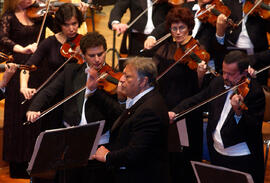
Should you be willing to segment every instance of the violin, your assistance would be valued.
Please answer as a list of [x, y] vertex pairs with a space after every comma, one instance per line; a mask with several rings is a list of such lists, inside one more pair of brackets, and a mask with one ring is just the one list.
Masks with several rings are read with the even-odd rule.
[[[227, 17], [229, 17], [231, 13], [230, 9], [226, 6], [224, 5], [222, 1], [218, 0], [214, 0], [209, 4], [205, 4], [205, 5], [201, 7], [201, 9], [198, 13], [196, 17], [202, 22], [204, 23], [208, 22], [209, 23], [215, 27], [216, 26], [217, 18], [220, 14], [224, 14]], [[237, 26], [231, 19], [229, 19], [226, 21], [230, 24], [229, 25], [233, 27], [233, 28]]]
[[115, 94], [116, 94], [118, 83], [120, 79], [123, 74], [121, 72], [117, 72], [117, 73], [113, 71], [113, 70], [110, 66], [106, 65], [105, 65], [98, 71], [99, 75], [104, 75], [102, 74], [106, 73], [106, 76], [98, 80], [98, 88], [103, 90], [112, 95]]
[[[2, 52], [0, 52], [0, 57], [1, 61], [0, 63], [5, 62], [12, 62], [14, 59], [12, 55], [8, 55]], [[35, 65], [27, 66], [29, 65], [16, 64], [16, 67], [21, 70], [26, 70], [33, 71], [37, 70], [37, 67]]]
[[259, 0], [254, 2], [254, 0], [246, 0], [243, 8], [243, 12], [246, 14], [258, 14], [261, 18], [265, 19], [270, 20], [270, 1], [268, 0]]
[[66, 58], [70, 58], [72, 57], [76, 59], [77, 59], [78, 62], [76, 63], [80, 64], [84, 63], [84, 60], [82, 56], [79, 52], [79, 48], [80, 40], [82, 36], [81, 34], [77, 34], [77, 35], [73, 40], [69, 41], [68, 41], [61, 46], [60, 51], [61, 55]]
[[[38, 2], [36, 1], [33, 5], [28, 8], [27, 9], [26, 13], [28, 17], [32, 19], [36, 19], [40, 18], [44, 16], [46, 12], [47, 4], [43, 2]], [[49, 6], [48, 11], [49, 14], [53, 14], [57, 11], [59, 6], [66, 3], [71, 3], [71, 2], [70, 1], [66, 2], [52, 1]], [[89, 8], [94, 10], [98, 12], [99, 12], [104, 8], [100, 5], [95, 5], [91, 3], [89, 3]], [[73, 4], [76, 6], [79, 6], [79, 3], [72, 3]]]
[[[187, 64], [188, 67], [192, 70], [193, 70], [197, 69], [198, 65], [201, 61], [205, 61], [206, 63], [210, 60], [210, 56], [208, 52], [200, 47], [199, 44], [199, 42], [195, 39], [191, 37], [191, 38], [186, 45], [180, 45], [180, 46], [176, 51], [174, 55], [174, 60], [177, 61], [178, 61], [183, 64]], [[194, 48], [189, 55], [187, 55], [181, 59], [180, 58], [185, 54], [186, 50], [188, 50], [192, 48], [193, 46]]]
[[[239, 86], [237, 88], [234, 92], [235, 93], [231, 95], [230, 98], [231, 98], [236, 94], [240, 95], [244, 98], [246, 97], [249, 92], [250, 79], [246, 77], [247, 78], [243, 78], [241, 81], [242, 84]], [[243, 110], [248, 110], [248, 107], [242, 102], [240, 102], [240, 108]]]

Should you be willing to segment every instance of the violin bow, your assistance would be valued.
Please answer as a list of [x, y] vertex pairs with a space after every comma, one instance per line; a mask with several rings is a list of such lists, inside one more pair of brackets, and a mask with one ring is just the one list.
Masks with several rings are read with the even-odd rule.
[[38, 35], [36, 43], [37, 43], [37, 46], [39, 44], [41, 36], [45, 23], [48, 13], [51, 0], [48, 0], [47, 2], [46, 11], [44, 15], [40, 30]]
[[[153, 4], [148, 7], [135, 18], [132, 22], [128, 24], [127, 29], [128, 29], [141, 17], [151, 8], [154, 7], [152, 6], [158, 2], [158, 0], [156, 0], [152, 3]], [[120, 36], [121, 34], [122, 33], [118, 33], [117, 36]]]
[[179, 59], [168, 67], [168, 68], [157, 77], [156, 80], [157, 81], [162, 77], [170, 70], [180, 61], [186, 56], [197, 46], [199, 45], [195, 44], [194, 43], [193, 47], [192, 47], [188, 50], [185, 52], [186, 53], [182, 55], [180, 59]]
[[[151, 48], [151, 49], [156, 46], [158, 45], [171, 36], [171, 33], [168, 33], [156, 41], [155, 45]], [[147, 49], [141, 49], [140, 52], [142, 52], [146, 50]]]
[[242, 23], [245, 18], [258, 6], [262, 1], [263, 0], [258, 0], [254, 6], [249, 10], [239, 22], [237, 25], [238, 26]]
[[[62, 100], [54, 105], [50, 107], [41, 113], [39, 117], [35, 120], [37, 120], [41, 118], [58, 107], [59, 106], [63, 104], [69, 100], [83, 91], [88, 87], [86, 86], [84, 86], [82, 87], [73, 93]], [[97, 81], [106, 77], [107, 77], [108, 73], [104, 73], [100, 75], [97, 79]], [[29, 121], [27, 121], [22, 124], [24, 125], [28, 125], [32, 123]]]
[[[230, 91], [236, 90], [237, 88], [247, 82], [248, 81], [244, 81], [240, 83], [230, 88], [229, 88], [222, 92], [217, 95], [214, 96], [200, 103], [185, 110], [181, 112], [176, 114], [173, 120], [174, 121], [178, 121], [178, 119], [190, 112], [202, 106], [207, 103], [208, 103], [221, 96], [229, 92]], [[255, 71], [255, 75], [256, 75], [270, 68], [270, 65], [267, 66], [257, 71]]]
[[[52, 75], [45, 81], [44, 81], [42, 85], [37, 88], [39, 89], [37, 89], [35, 94], [33, 96], [37, 93], [51, 80], [56, 74], [57, 73], [58, 73], [60, 69], [64, 67], [64, 65], [65, 65], [73, 58], [75, 57], [73, 56], [72, 56], [66, 60]], [[25, 100], [20, 103], [23, 104], [29, 99], [25, 99]]]

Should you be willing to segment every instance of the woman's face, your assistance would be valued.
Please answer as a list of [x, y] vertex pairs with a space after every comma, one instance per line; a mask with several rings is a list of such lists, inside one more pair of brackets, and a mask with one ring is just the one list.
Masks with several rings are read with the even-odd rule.
[[34, 2], [34, 0], [19, 0], [17, 6], [22, 9], [25, 9], [32, 5]]
[[189, 32], [188, 26], [182, 22], [177, 22], [179, 23], [172, 23], [170, 28], [171, 32], [172, 35], [176, 42], [181, 44], [182, 43], [188, 38]]
[[76, 36], [77, 34], [78, 29], [79, 25], [79, 23], [76, 17], [74, 15], [72, 18], [66, 21], [64, 25], [61, 25], [62, 33], [68, 38], [72, 38]]

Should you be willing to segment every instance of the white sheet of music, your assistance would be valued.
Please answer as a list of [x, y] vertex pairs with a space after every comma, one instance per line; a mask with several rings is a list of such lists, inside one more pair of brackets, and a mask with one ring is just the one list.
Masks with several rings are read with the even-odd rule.
[[183, 147], [184, 146], [188, 147], [189, 146], [189, 142], [187, 129], [186, 124], [186, 119], [184, 119], [186, 118], [182, 119], [176, 122], [177, 127], [180, 141], [180, 143]]

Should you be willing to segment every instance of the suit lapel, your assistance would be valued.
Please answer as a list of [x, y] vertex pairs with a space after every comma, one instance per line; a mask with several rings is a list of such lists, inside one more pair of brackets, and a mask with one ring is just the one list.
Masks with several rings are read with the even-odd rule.
[[147, 7], [147, 0], [140, 0], [141, 3], [140, 3], [143, 10], [145, 10]]
[[138, 107], [142, 105], [145, 101], [152, 97], [156, 92], [155, 90], [153, 91], [151, 91], [138, 100], [130, 109], [126, 109], [115, 122], [112, 127], [111, 129], [111, 133], [112, 132], [121, 126], [123, 123], [124, 122], [135, 112]]

